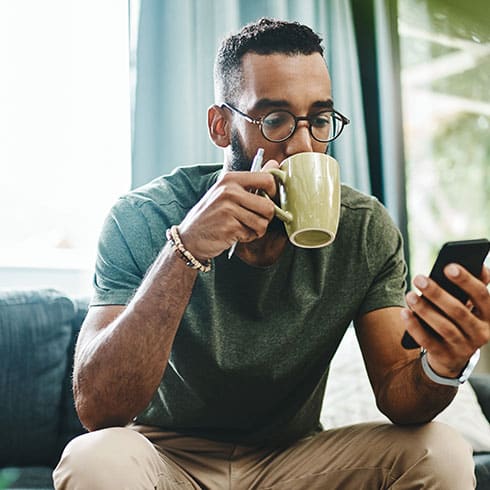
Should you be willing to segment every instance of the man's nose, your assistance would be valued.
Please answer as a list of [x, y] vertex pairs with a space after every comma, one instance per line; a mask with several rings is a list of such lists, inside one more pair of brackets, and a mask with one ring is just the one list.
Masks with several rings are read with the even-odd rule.
[[313, 139], [309, 130], [309, 123], [306, 121], [299, 121], [295, 131], [291, 137], [286, 141], [286, 150], [287, 156], [302, 152], [309, 152], [313, 151]]

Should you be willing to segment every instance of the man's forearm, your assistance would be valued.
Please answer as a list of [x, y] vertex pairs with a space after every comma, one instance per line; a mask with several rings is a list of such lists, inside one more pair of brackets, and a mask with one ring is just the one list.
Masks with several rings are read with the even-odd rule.
[[99, 330], [95, 336], [87, 341], [79, 343], [75, 357], [74, 380], [75, 397], [80, 418], [90, 430], [113, 425], [124, 425], [145, 408], [159, 385], [167, 364], [178, 327], [190, 297], [197, 273], [188, 267], [167, 245], [161, 252], [148, 272], [134, 297], [122, 313], [106, 327]]
[[417, 358], [400, 367], [393, 371], [383, 384], [377, 397], [378, 406], [383, 413], [395, 423], [402, 424], [412, 424], [428, 422], [449, 405], [457, 392], [457, 388], [437, 384], [428, 379], [423, 371], [420, 359]]

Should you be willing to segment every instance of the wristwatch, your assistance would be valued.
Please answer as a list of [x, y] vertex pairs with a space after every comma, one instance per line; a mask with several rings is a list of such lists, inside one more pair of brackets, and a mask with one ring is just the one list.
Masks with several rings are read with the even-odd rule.
[[451, 378], [443, 377], [434, 372], [434, 371], [429, 364], [427, 358], [427, 350], [422, 347], [420, 356], [423, 370], [429, 379], [438, 384], [457, 387], [468, 379], [478, 362], [480, 357], [480, 349], [476, 350], [461, 373], [457, 378]]

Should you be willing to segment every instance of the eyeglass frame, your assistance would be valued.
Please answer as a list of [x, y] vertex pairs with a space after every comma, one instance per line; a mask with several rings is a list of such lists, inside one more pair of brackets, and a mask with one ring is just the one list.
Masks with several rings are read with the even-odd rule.
[[[311, 137], [316, 141], [322, 143], [330, 143], [338, 138], [346, 125], [350, 124], [350, 120], [340, 112], [332, 108], [323, 110], [309, 116], [297, 116], [291, 112], [285, 109], [274, 109], [258, 119], [256, 119], [249, 115], [241, 111], [232, 105], [226, 102], [221, 105], [221, 108], [225, 108], [242, 116], [249, 122], [258, 126], [263, 137], [268, 141], [275, 143], [281, 143], [292, 137], [296, 131], [298, 126], [298, 122], [303, 120], [308, 122], [308, 127]], [[285, 112], [289, 114], [293, 117], [295, 122], [294, 127], [290, 134], [286, 137], [280, 140], [272, 140], [264, 134], [263, 125], [264, 119], [270, 115], [277, 112]], [[342, 122], [342, 125], [338, 134], [332, 138], [324, 141], [319, 139], [313, 135], [311, 118], [325, 112], [331, 112], [339, 117]]]

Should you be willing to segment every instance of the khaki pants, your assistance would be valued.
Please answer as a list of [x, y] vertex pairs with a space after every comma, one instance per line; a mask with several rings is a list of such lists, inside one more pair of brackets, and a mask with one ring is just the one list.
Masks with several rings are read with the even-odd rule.
[[386, 424], [362, 424], [323, 432], [311, 437], [300, 440], [290, 447], [282, 448], [249, 447], [217, 442], [160, 431], [156, 428], [141, 426], [105, 429], [80, 436], [69, 443], [53, 475], [56, 490], [75, 489], [89, 490], [190, 489], [232, 490], [267, 489], [275, 490], [390, 489], [396, 490], [413, 489], [466, 490], [475, 488], [471, 447], [454, 431], [444, 424], [431, 423], [421, 426], [403, 427]]

